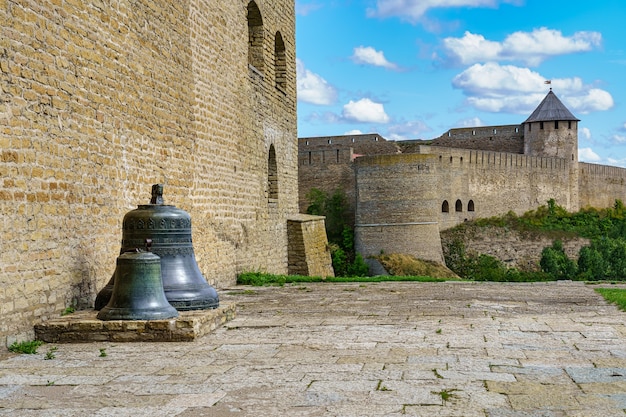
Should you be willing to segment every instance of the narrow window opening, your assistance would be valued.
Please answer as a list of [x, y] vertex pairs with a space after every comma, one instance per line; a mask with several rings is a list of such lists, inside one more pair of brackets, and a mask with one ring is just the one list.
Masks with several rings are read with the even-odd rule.
[[568, 121], [568, 129], [571, 129], [572, 127], [572, 122], [570, 121]]
[[280, 89], [284, 91], [286, 90], [287, 79], [286, 60], [286, 51], [282, 36], [278, 31], [275, 37], [275, 48], [274, 52], [275, 66], [275, 80], [276, 86]]
[[560, 122], [556, 121], [554, 123], [554, 128], [557, 129], [559, 128], [559, 123]]
[[248, 55], [248, 61], [249, 65], [255, 68], [258, 72], [263, 73], [263, 23], [260, 11], [255, 1], [250, 1], [247, 8], [248, 32], [249, 36]]
[[532, 123], [529, 123], [528, 126], [528, 131], [530, 132], [532, 129]]
[[451, 155], [450, 157], [450, 163], [454, 162], [453, 161], [453, 157]]
[[457, 199], [455, 205], [455, 211], [458, 212], [462, 212], [462, 203], [460, 199]]
[[310, 166], [312, 163], [312, 152], [309, 151], [308, 154], [308, 162]]
[[338, 148], [336, 151], [336, 162], [339, 163], [340, 155], [340, 151]]
[[544, 123], [542, 120], [540, 123], [540, 130], [543, 130], [544, 128]]
[[493, 130], [493, 134], [496, 134], [497, 133], [497, 129], [494, 128]]
[[270, 148], [268, 154], [268, 202], [276, 202], [278, 199], [278, 174], [276, 156], [274, 145], [270, 145]]
[[475, 211], [474, 204], [473, 200], [469, 200], [468, 205], [468, 212], [473, 212]]
[[442, 212], [447, 213], [449, 212], [449, 204], [447, 200], [444, 200], [442, 204]]

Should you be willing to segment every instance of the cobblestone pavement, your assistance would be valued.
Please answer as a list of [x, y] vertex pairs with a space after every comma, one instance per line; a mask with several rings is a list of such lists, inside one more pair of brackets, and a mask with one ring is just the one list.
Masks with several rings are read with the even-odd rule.
[[[1, 354], [0, 363], [0, 416], [183, 416], [438, 416], [487, 417], [626, 416], [626, 313], [607, 303], [591, 287], [575, 281], [543, 284], [449, 283], [311, 284], [278, 287], [238, 287], [220, 291], [221, 300], [238, 303], [238, 317], [199, 341], [184, 343], [99, 343], [42, 345], [36, 355]], [[45, 360], [48, 351], [54, 358]]]

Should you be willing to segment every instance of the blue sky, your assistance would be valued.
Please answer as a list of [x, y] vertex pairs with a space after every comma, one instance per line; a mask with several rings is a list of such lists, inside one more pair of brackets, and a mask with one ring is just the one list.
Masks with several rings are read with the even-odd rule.
[[377, 132], [389, 140], [430, 139], [439, 136], [452, 127], [516, 124], [523, 122], [546, 95], [550, 87], [579, 120], [579, 157], [582, 161], [626, 167], [626, 0], [296, 0], [296, 36], [298, 95], [298, 137], [368, 133]]

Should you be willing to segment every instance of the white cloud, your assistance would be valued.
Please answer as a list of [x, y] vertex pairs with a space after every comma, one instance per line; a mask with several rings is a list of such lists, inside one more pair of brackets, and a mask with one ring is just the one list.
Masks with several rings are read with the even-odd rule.
[[[467, 97], [467, 103], [479, 110], [494, 112], [505, 112], [523, 114], [528, 114], [533, 111], [545, 96], [547, 92], [544, 82], [546, 78], [536, 72], [529, 69], [510, 65], [501, 65], [492, 62], [484, 64], [475, 64], [453, 78], [452, 83], [453, 87], [461, 89]], [[609, 110], [614, 104], [612, 96], [608, 92], [584, 84], [579, 77], [560, 79], [553, 79], [550, 84], [564, 104], [575, 114], [583, 114], [595, 111]]]
[[429, 9], [436, 8], [471, 7], [487, 7], [494, 8], [500, 3], [505, 3], [518, 4], [520, 0], [377, 0], [375, 8], [371, 8], [367, 10], [367, 16], [383, 18], [392, 17], [398, 17], [403, 20], [415, 23], [422, 21], [425, 14]]
[[295, 11], [296, 9], [296, 14], [299, 15], [305, 16], [314, 11], [319, 9], [323, 7], [323, 5], [316, 2], [305, 3], [301, 0], [296, 2]]
[[304, 62], [296, 58], [297, 82], [297, 96], [299, 101], [319, 105], [329, 105], [334, 103], [337, 98], [337, 93], [336, 89], [320, 76], [305, 68]]
[[364, 98], [357, 101], [351, 101], [343, 107], [342, 117], [349, 121], [358, 122], [381, 123], [389, 123], [389, 116], [385, 113], [384, 106], [380, 103], [374, 102], [368, 98]]
[[617, 159], [609, 157], [608, 156], [607, 161], [608, 165], [623, 167], [626, 167], [626, 159]]
[[626, 143], [626, 135], [614, 134], [611, 138], [613, 142], [620, 143], [618, 144], [622, 144]]
[[579, 160], [585, 162], [597, 162], [601, 161], [601, 157], [597, 154], [590, 148], [579, 148], [578, 151]]
[[456, 123], [456, 126], [461, 127], [476, 127], [483, 126], [486, 124], [478, 117], [474, 117], [472, 118], [464, 119]]
[[382, 67], [389, 69], [397, 69], [397, 65], [388, 61], [385, 57], [383, 52], [375, 50], [373, 47], [368, 47], [361, 46], [354, 48], [354, 52], [351, 58], [355, 63], [360, 64], [365, 64], [377, 66]]
[[484, 36], [470, 33], [466, 31], [462, 38], [444, 38], [443, 45], [449, 56], [453, 61], [457, 61], [461, 64], [468, 65], [479, 62], [490, 61], [496, 61], [502, 52], [502, 46], [500, 43], [486, 40]]
[[482, 62], [493, 61], [520, 61], [531, 66], [536, 66], [549, 57], [579, 52], [587, 52], [601, 45], [602, 35], [598, 32], [592, 32], [580, 31], [569, 37], [563, 36], [560, 31], [543, 27], [529, 32], [515, 32], [507, 36], [503, 42], [499, 42], [487, 40], [482, 35], [466, 32], [462, 38], [444, 38], [443, 45], [451, 62], [466, 65]]
[[592, 88], [586, 91], [578, 91], [577, 94], [564, 96], [563, 100], [573, 109], [582, 114], [586, 114], [595, 111], [600, 111], [607, 110], [613, 107], [614, 103], [613, 99], [610, 93], [600, 89]]
[[344, 135], [346, 136], [351, 135], [362, 135], [363, 133], [362, 131], [357, 129], [353, 129], [353, 130], [348, 131], [343, 134]]
[[588, 140], [591, 139], [591, 133], [590, 129], [586, 127], [583, 127], [578, 129], [579, 135], [581, 135], [584, 139]]
[[416, 139], [421, 137], [425, 133], [433, 131], [428, 125], [421, 121], [417, 120], [418, 121], [409, 121], [404, 123], [398, 124], [391, 126], [387, 129], [387, 135], [388, 139], [393, 140], [399, 140]]

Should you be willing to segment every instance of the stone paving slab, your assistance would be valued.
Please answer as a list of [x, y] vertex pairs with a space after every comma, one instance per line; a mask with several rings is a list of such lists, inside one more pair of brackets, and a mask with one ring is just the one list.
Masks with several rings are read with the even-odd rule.
[[[44, 344], [35, 355], [0, 354], [0, 416], [181, 416], [395, 416], [523, 417], [624, 416], [626, 408], [626, 313], [607, 303], [589, 286], [575, 282], [516, 284], [451, 282], [445, 283], [308, 284], [279, 287], [239, 287], [221, 290], [220, 301], [237, 305], [237, 317], [211, 333], [190, 342], [151, 342], [121, 343], [108, 341], [68, 344]], [[44, 359], [53, 346], [54, 359]]]

